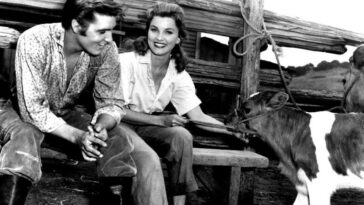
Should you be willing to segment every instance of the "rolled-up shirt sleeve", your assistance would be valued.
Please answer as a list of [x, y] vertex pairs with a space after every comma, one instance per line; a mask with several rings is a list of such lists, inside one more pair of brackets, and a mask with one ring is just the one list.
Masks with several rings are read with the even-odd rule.
[[47, 45], [43, 45], [44, 41], [35, 34], [31, 34], [27, 35], [22, 35], [18, 40], [15, 59], [15, 68], [16, 78], [17, 94], [20, 113], [23, 120], [32, 124], [38, 128], [43, 132], [49, 133], [53, 131], [63, 124], [65, 124], [64, 120], [56, 116], [50, 109], [49, 103], [47, 99], [47, 84], [42, 77], [42, 73], [44, 69], [44, 66], [47, 66], [46, 60], [48, 54], [46, 50]]
[[95, 83], [93, 95], [95, 102], [96, 110], [91, 123], [95, 123], [99, 115], [103, 114], [107, 114], [112, 116], [118, 124], [125, 114], [123, 107], [124, 103], [123, 97], [122, 90], [120, 86], [120, 63], [117, 48], [115, 43], [111, 43], [103, 55], [102, 64], [99, 68], [95, 78]]
[[183, 71], [183, 72], [179, 74], [178, 80], [176, 81], [174, 90], [173, 92], [171, 101], [175, 108], [176, 108], [177, 112], [179, 115], [183, 115], [190, 111], [201, 104], [201, 100], [197, 97], [196, 92], [196, 90], [192, 79], [190, 75], [185, 71]]

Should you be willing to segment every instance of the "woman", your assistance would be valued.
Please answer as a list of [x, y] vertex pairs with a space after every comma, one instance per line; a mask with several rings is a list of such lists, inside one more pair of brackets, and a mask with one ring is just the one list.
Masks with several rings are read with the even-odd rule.
[[[195, 95], [195, 88], [191, 77], [185, 70], [187, 59], [182, 50], [181, 45], [186, 36], [184, 21], [184, 13], [181, 7], [175, 4], [165, 3], [159, 3], [148, 11], [146, 28], [147, 32], [147, 38], [135, 40], [135, 51], [120, 54], [122, 82], [122, 87], [125, 103], [127, 108], [122, 123], [135, 131], [137, 135], [131, 134], [134, 145], [134, 151], [132, 155], [136, 163], [137, 169], [136, 183], [134, 183], [134, 199], [137, 204], [154, 204], [158, 205], [167, 204], [165, 194], [163, 175], [160, 165], [160, 157], [166, 160], [171, 182], [170, 189], [174, 204], [185, 204], [185, 196], [187, 192], [191, 192], [198, 189], [192, 170], [192, 148], [193, 138], [189, 131], [184, 128], [189, 119], [218, 124], [223, 124], [202, 112], [200, 106], [201, 100]], [[154, 113], [162, 112], [170, 101], [175, 108], [178, 114], [170, 114], [154, 115]], [[201, 127], [210, 131], [232, 134], [225, 130]], [[182, 116], [185, 114], [188, 119]]]

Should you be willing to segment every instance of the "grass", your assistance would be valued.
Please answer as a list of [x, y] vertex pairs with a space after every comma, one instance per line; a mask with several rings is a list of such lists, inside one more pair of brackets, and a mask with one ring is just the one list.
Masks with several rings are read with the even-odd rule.
[[343, 80], [348, 70], [347, 68], [338, 67], [327, 70], [313, 70], [309, 72], [302, 76], [296, 77], [294, 77], [289, 85], [290, 88], [295, 89], [319, 90], [325, 90], [342, 93], [343, 91]]

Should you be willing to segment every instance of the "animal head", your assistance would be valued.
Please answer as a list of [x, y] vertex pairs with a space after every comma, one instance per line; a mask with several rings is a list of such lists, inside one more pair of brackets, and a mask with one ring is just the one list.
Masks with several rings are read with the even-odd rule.
[[249, 122], [251, 122], [250, 118], [258, 117], [264, 115], [270, 111], [277, 110], [285, 105], [289, 98], [288, 94], [281, 92], [265, 91], [263, 92], [256, 93], [252, 95], [245, 101], [241, 102], [235, 112], [228, 115], [225, 123], [234, 126], [238, 130], [242, 132], [249, 126]]
[[270, 111], [278, 109], [284, 106], [288, 100], [289, 98], [288, 94], [281, 92], [265, 91], [263, 92], [257, 93], [252, 95], [245, 101], [241, 103], [240, 108], [239, 110], [241, 115], [242, 115], [246, 118], [248, 118], [264, 114]]

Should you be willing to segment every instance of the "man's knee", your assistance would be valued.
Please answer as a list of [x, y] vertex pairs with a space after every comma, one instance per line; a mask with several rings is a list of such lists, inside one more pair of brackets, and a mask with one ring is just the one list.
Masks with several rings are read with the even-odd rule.
[[8, 139], [9, 139], [1, 149], [0, 157], [1, 159], [0, 164], [1, 166], [0, 173], [7, 174], [14, 174], [21, 176], [23, 176], [32, 181], [35, 182], [39, 181], [41, 176], [41, 168], [40, 145], [43, 139], [43, 133], [31, 126], [25, 126], [21, 129], [13, 130], [6, 133]]
[[44, 134], [39, 130], [33, 126], [29, 125], [30, 126], [24, 126], [23, 129], [19, 130], [19, 133], [14, 133], [18, 139], [19, 140], [24, 143], [26, 143], [30, 145], [34, 145], [35, 147], [40, 148], [40, 145], [44, 139]]
[[40, 130], [33, 126], [27, 123], [21, 122], [14, 122], [12, 125], [7, 127], [2, 134], [3, 134], [3, 141], [7, 144], [3, 147], [10, 147], [10, 149], [20, 150], [20, 151], [29, 153], [37, 157], [38, 157], [40, 150], [40, 146], [44, 138], [44, 135]]
[[131, 139], [130, 132], [126, 131], [122, 128], [117, 126], [108, 133], [109, 137], [106, 141], [108, 147], [101, 147], [100, 152], [104, 155], [98, 162], [98, 172], [99, 176], [108, 176], [106, 177], [115, 176], [125, 176], [123, 177], [134, 176], [136, 173], [136, 166], [134, 160], [131, 155], [134, 149], [134, 146]]

